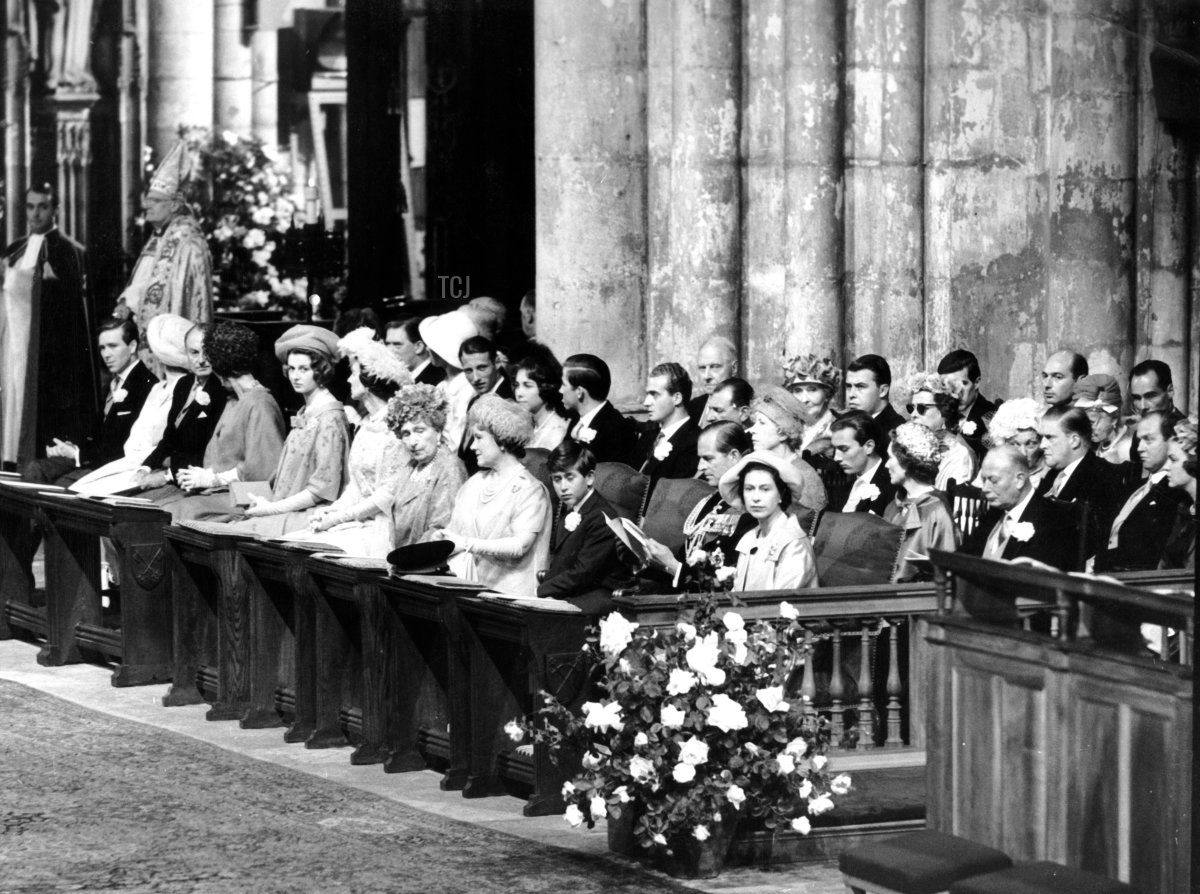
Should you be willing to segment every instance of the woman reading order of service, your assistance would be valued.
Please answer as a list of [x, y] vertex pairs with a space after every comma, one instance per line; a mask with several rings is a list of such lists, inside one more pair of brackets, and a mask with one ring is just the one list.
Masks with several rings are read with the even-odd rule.
[[531, 417], [524, 408], [494, 395], [483, 395], [472, 406], [467, 421], [471, 448], [475, 453], [481, 470], [469, 478], [457, 495], [450, 523], [440, 536], [456, 545], [449, 567], [456, 575], [512, 595], [534, 597], [537, 586], [537, 572], [547, 567], [551, 526], [551, 506], [547, 490], [520, 462], [532, 433]]

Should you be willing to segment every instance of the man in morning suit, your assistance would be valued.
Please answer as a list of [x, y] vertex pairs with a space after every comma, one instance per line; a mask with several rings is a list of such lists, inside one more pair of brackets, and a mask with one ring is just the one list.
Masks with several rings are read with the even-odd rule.
[[632, 422], [608, 402], [607, 398], [611, 385], [611, 375], [607, 364], [598, 357], [588, 354], [576, 354], [568, 357], [563, 364], [563, 380], [561, 390], [564, 407], [577, 418], [569, 430], [570, 438], [587, 446], [598, 462], [618, 462], [633, 466], [636, 441], [636, 432]]
[[1168, 412], [1149, 412], [1139, 420], [1137, 426], [1139, 458], [1149, 477], [1124, 501], [1112, 524], [1106, 548], [1096, 556], [1096, 571], [1145, 570], [1157, 568], [1179, 512], [1183, 492], [1173, 489], [1168, 485], [1166, 464], [1169, 442], [1174, 435], [1174, 420]]
[[101, 324], [97, 336], [100, 357], [111, 374], [103, 412], [96, 421], [93, 431], [81, 444], [55, 437], [44, 458], [33, 460], [23, 466], [21, 473], [28, 480], [67, 485], [83, 476], [89, 469], [99, 467], [123, 455], [123, 446], [152, 386], [158, 381], [155, 377], [137, 358], [139, 344], [136, 324], [130, 319], [110, 318]]
[[385, 330], [384, 341], [406, 365], [416, 384], [436, 385], [446, 379], [446, 371], [432, 363], [429, 350], [421, 337], [419, 328], [420, 318], [414, 316], [388, 322]]
[[621, 567], [617, 557], [617, 540], [604, 517], [617, 518], [619, 513], [594, 489], [596, 459], [588, 448], [568, 439], [552, 451], [548, 463], [552, 484], [559, 499], [559, 507], [553, 529], [548, 568], [542, 575], [537, 591], [538, 597], [563, 599], [574, 604], [587, 614], [598, 615], [611, 609], [611, 591], [622, 583]]
[[886, 437], [906, 420], [890, 404], [889, 395], [892, 378], [890, 367], [886, 359], [878, 355], [868, 354], [857, 358], [847, 366], [845, 379], [846, 387], [846, 409], [864, 411], [876, 419]]
[[981, 373], [977, 357], [971, 351], [959, 349], [950, 352], [938, 363], [937, 372], [951, 392], [958, 399], [961, 416], [960, 433], [978, 457], [984, 454], [983, 438], [987, 431], [987, 422], [1000, 403], [990, 401], [980, 394]]
[[711, 407], [710, 398], [714, 393], [718, 384], [735, 375], [738, 367], [737, 352], [733, 343], [723, 336], [715, 335], [707, 339], [698, 352], [696, 363], [698, 376], [697, 382], [700, 386], [699, 393], [693, 396], [687, 403], [687, 410], [692, 420], [698, 427], [703, 428]]
[[884, 510], [895, 497], [897, 488], [892, 482], [881, 452], [885, 439], [876, 420], [865, 412], [853, 411], [834, 421], [830, 427], [835, 459], [852, 482], [850, 489], [837, 491], [827, 508], [831, 511], [870, 513], [882, 517]]
[[[1174, 394], [1172, 373], [1168, 364], [1162, 361], [1150, 359], [1138, 364], [1131, 369], [1129, 392], [1130, 401], [1133, 411], [1142, 418], [1154, 412], [1166, 414], [1171, 426], [1187, 417], [1173, 404]], [[1140, 459], [1139, 436], [1135, 428], [1130, 447], [1131, 478], [1139, 484], [1145, 471]]]
[[87, 290], [85, 249], [56, 227], [58, 197], [54, 187], [46, 183], [27, 188], [25, 208], [29, 233], [4, 249], [0, 272], [0, 458], [8, 469], [35, 458], [39, 446], [48, 443], [53, 436], [81, 442], [99, 408], [93, 326]]
[[642, 433], [637, 448], [638, 469], [654, 480], [665, 478], [691, 478], [695, 476], [698, 464], [696, 445], [700, 430], [690, 417], [687, 406], [691, 393], [691, 381], [686, 371], [677, 362], [660, 363], [651, 370], [648, 378], [644, 403], [652, 426]]
[[[475, 336], [463, 341], [459, 353], [459, 366], [474, 392], [466, 406], [467, 415], [477, 399], [484, 394], [494, 394], [506, 400], [513, 400], [513, 391], [503, 368], [498, 362], [496, 349], [492, 342], [482, 336]], [[458, 454], [470, 476], [479, 470], [476, 454], [470, 448], [471, 432], [467, 429], [463, 435]]]
[[1091, 556], [1104, 545], [1113, 519], [1120, 506], [1122, 493], [1120, 473], [1116, 467], [1092, 453], [1092, 426], [1086, 413], [1083, 409], [1052, 406], [1042, 416], [1039, 425], [1047, 473], [1037, 488], [1038, 496], [1050, 496], [1066, 502], [1082, 501], [1088, 504], [1088, 531], [1086, 555]]
[[960, 549], [968, 554], [996, 559], [1030, 558], [1062, 570], [1081, 570], [1078, 551], [1079, 535], [1072, 510], [1063, 504], [1037, 495], [1031, 482], [1028, 461], [1020, 448], [1006, 444], [992, 448], [986, 455], [981, 468], [982, 489], [990, 508]]

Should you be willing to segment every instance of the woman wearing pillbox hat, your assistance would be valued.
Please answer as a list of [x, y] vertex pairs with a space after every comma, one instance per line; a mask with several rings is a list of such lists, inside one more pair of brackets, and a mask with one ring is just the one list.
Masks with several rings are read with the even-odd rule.
[[825, 488], [817, 472], [799, 453], [798, 448], [803, 436], [805, 408], [796, 397], [780, 386], [766, 385], [755, 389], [756, 398], [750, 403], [754, 421], [749, 431], [756, 451], [766, 451], [782, 458], [794, 465], [802, 483], [797, 499], [800, 509], [793, 509], [793, 514], [797, 515], [803, 527], [807, 528], [809, 520], [827, 504], [828, 500]]
[[884, 520], [902, 527], [905, 532], [892, 582], [906, 582], [932, 579], [933, 573], [927, 557], [930, 549], [955, 551], [958, 547], [960, 536], [945, 495], [934, 487], [943, 450], [937, 436], [926, 426], [913, 422], [900, 424], [893, 432], [888, 452], [887, 468], [893, 484], [901, 486], [902, 490], [884, 512]]
[[520, 462], [533, 431], [529, 414], [523, 407], [487, 393], [473, 404], [468, 421], [472, 436], [470, 447], [475, 452], [481, 471], [470, 477], [458, 493], [449, 525], [440, 536], [454, 542], [455, 548], [450, 565], [455, 574], [512, 595], [534, 596], [537, 588], [537, 572], [547, 567], [552, 518], [550, 501], [545, 487]]
[[337, 350], [337, 337], [330, 331], [312, 325], [296, 325], [276, 340], [275, 351], [294, 390], [304, 397], [305, 405], [295, 417], [269, 485], [270, 499], [250, 495], [250, 504], [243, 513], [229, 493], [194, 498], [184, 501], [189, 505], [183, 517], [218, 522], [232, 522], [235, 528], [274, 537], [306, 527], [308, 520], [307, 510], [338, 498], [344, 485], [349, 441], [348, 427], [342, 405], [325, 388], [332, 376]]

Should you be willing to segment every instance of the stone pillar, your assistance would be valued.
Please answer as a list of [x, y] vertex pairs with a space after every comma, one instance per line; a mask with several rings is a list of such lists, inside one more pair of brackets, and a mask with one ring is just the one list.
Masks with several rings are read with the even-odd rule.
[[845, 288], [847, 310], [846, 357], [875, 352], [889, 359], [895, 379], [937, 361], [926, 353], [926, 330], [936, 334], [932, 341], [945, 343], [944, 320], [924, 316], [924, 177], [923, 172], [925, 3], [917, 0], [848, 0], [846, 51]]
[[253, 126], [252, 51], [244, 19], [244, 0], [214, 0], [214, 99], [213, 118], [215, 125], [244, 136], [250, 135]]
[[938, 25], [927, 32], [927, 78], [925, 264], [926, 313], [935, 331], [950, 326], [950, 341], [969, 345], [980, 359], [986, 395], [1029, 395], [1052, 339], [1054, 350], [1061, 333], [1047, 334], [1043, 312], [1047, 283], [1047, 139], [1050, 127], [1048, 26], [1044, 1], [1030, 12], [1008, 0], [987, 0], [968, 9], [957, 0], [927, 0], [926, 17]]
[[136, 0], [121, 0], [122, 23], [120, 38], [117, 109], [120, 159], [120, 202], [119, 219], [121, 223], [120, 243], [126, 257], [134, 257], [139, 249], [139, 241], [130, 223], [140, 207], [142, 165], [142, 124], [143, 84], [139, 70], [139, 39], [137, 5]]
[[250, 38], [251, 62], [251, 131], [253, 136], [274, 148], [280, 144], [279, 118], [278, 31], [260, 26], [253, 31]]
[[645, 381], [646, 331], [643, 304], [647, 286], [646, 182], [647, 178], [646, 94], [644, 0], [611, 0], [605, 4], [574, 0], [537, 0], [534, 13], [535, 81], [536, 246], [539, 328], [559, 358], [583, 351], [604, 357], [614, 373], [613, 401], [620, 406], [639, 401]]
[[841, 0], [806, 4], [769, 0], [746, 0], [744, 21], [746, 97], [743, 146], [746, 175], [743, 233], [744, 299], [742, 325], [745, 375], [753, 381], [780, 382], [782, 356], [810, 352], [841, 356], [843, 103], [842, 80], [845, 10]]
[[146, 130], [149, 143], [155, 153], [155, 161], [161, 160], [176, 140], [179, 126], [212, 126], [214, 102], [214, 17], [213, 0], [187, 0], [187, 2], [156, 2], [149, 4], [149, 27]]
[[[1150, 55], [1159, 36], [1157, 4], [1144, 3], [1140, 6], [1137, 99], [1137, 141], [1135, 354], [1133, 363], [1153, 357], [1169, 364], [1176, 378], [1176, 399], [1183, 407], [1190, 373], [1189, 266], [1190, 154], [1186, 142], [1167, 130], [1159, 119], [1150, 69]], [[1122, 388], [1127, 388], [1127, 377], [1122, 376]]]
[[738, 2], [714, 4], [706, 0], [649, 0], [647, 10], [648, 90], [648, 148], [649, 292], [647, 304], [648, 364], [674, 359], [689, 367], [702, 341], [714, 331], [738, 341], [741, 252], [741, 178], [739, 166], [740, 42], [741, 20]]
[[1050, 192], [1046, 318], [1049, 351], [1058, 342], [1087, 354], [1092, 372], [1117, 375], [1130, 368], [1133, 350], [1134, 242], [1134, 199], [1136, 170], [1138, 53], [1136, 0], [1054, 0], [1052, 14], [1041, 19], [1050, 32], [1049, 56], [1053, 61], [1048, 134]]
[[0, 74], [3, 78], [2, 102], [4, 127], [3, 147], [4, 201], [2, 233], [5, 245], [24, 233], [24, 192], [27, 181], [27, 150], [29, 134], [28, 105], [28, 49], [23, 11], [25, 4], [19, 0], [0, 0], [5, 26], [3, 59]]

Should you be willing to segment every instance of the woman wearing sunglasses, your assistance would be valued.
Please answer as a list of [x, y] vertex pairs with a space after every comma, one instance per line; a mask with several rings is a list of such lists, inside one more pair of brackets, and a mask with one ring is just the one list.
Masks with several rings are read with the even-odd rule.
[[938, 490], [944, 491], [951, 479], [961, 483], [971, 483], [978, 471], [978, 460], [960, 432], [961, 413], [957, 398], [936, 374], [924, 372], [910, 376], [907, 383], [911, 401], [906, 406], [911, 422], [918, 423], [931, 431], [939, 443], [941, 453], [935, 485]]

